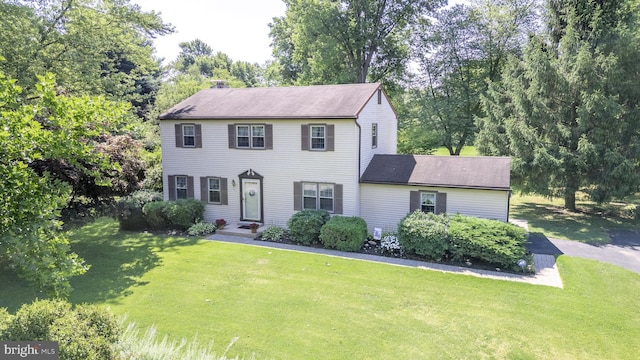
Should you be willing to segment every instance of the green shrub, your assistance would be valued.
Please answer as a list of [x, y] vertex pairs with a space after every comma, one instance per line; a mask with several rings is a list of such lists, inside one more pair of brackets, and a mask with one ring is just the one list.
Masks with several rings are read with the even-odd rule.
[[431, 213], [424, 213], [419, 210], [415, 210], [400, 221], [398, 232], [398, 239], [402, 248], [406, 253], [424, 256], [429, 259], [439, 261], [444, 257], [449, 249], [449, 233], [448, 229], [449, 223], [449, 216], [446, 214], [435, 215]]
[[451, 250], [454, 259], [461, 260], [468, 258], [475, 259], [490, 263], [506, 269], [517, 269], [517, 260], [525, 258], [526, 252], [525, 246], [526, 234], [524, 229], [515, 225], [495, 220], [483, 219], [472, 217], [457, 215], [452, 218], [450, 226], [451, 241], [452, 245]]
[[212, 233], [216, 230], [216, 226], [212, 223], [203, 222], [201, 221], [191, 226], [187, 231], [188, 235], [193, 236], [200, 236], [207, 235]]
[[0, 308], [0, 339], [5, 339], [6, 337], [4, 333], [9, 326], [13, 319], [13, 315], [10, 314], [6, 308]]
[[116, 215], [120, 225], [120, 228], [124, 230], [144, 230], [148, 225], [144, 217], [142, 210], [145, 204], [157, 201], [161, 201], [163, 197], [161, 193], [145, 190], [140, 190], [118, 200], [116, 204]]
[[15, 341], [57, 341], [59, 345], [59, 356], [60, 360], [71, 359], [110, 359], [115, 357], [115, 347], [121, 332], [120, 326], [115, 318], [109, 311], [93, 306], [76, 306], [74, 310], [69, 303], [59, 300], [43, 300], [23, 305], [13, 317], [2, 335], [4, 340]]
[[325, 247], [337, 249], [343, 251], [358, 251], [362, 246], [367, 236], [367, 225], [364, 219], [357, 217], [334, 216], [321, 228], [320, 237], [320, 241]]
[[307, 245], [318, 242], [322, 226], [330, 219], [329, 213], [325, 210], [304, 210], [296, 213], [290, 218], [287, 225], [289, 229], [290, 236], [293, 241]]
[[164, 208], [164, 214], [169, 220], [173, 229], [185, 230], [203, 219], [205, 206], [201, 201], [193, 199], [179, 199], [181, 200], [167, 202]]
[[262, 239], [266, 241], [280, 241], [284, 239], [286, 235], [287, 230], [283, 228], [278, 226], [270, 226], [262, 232]]
[[154, 229], [161, 230], [170, 227], [171, 222], [167, 217], [165, 213], [165, 208], [169, 202], [161, 201], [156, 202], [152, 202], [145, 204], [142, 210], [145, 220], [150, 227]]

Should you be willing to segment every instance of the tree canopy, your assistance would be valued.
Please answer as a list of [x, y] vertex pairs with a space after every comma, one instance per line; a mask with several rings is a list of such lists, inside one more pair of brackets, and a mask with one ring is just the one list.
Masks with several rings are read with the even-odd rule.
[[408, 31], [416, 22], [430, 11], [443, 5], [443, 0], [393, 0], [385, 1], [351, 0], [332, 1], [328, 0], [285, 0], [287, 7], [285, 16], [276, 18], [270, 26], [273, 50], [277, 65], [284, 83], [295, 84], [357, 83], [382, 81], [391, 82], [398, 80], [403, 76], [408, 59]]
[[70, 184], [47, 172], [38, 172], [32, 165], [41, 161], [54, 160], [63, 165], [82, 171], [73, 173], [78, 177], [89, 175], [99, 181], [106, 181], [102, 175], [105, 171], [118, 170], [118, 164], [112, 165], [103, 152], [95, 151], [97, 140], [121, 127], [127, 121], [128, 105], [109, 101], [103, 97], [75, 96], [62, 95], [56, 92], [53, 76], [39, 77], [33, 91], [25, 93], [13, 79], [8, 79], [0, 71], [0, 116], [2, 123], [0, 131], [0, 210], [3, 215], [0, 221], [0, 262], [13, 268], [18, 274], [56, 296], [64, 296], [69, 292], [69, 277], [84, 273], [88, 268], [77, 255], [71, 252], [66, 237], [60, 231], [59, 211], [67, 205], [72, 191]]
[[[640, 189], [640, 92], [637, 85], [640, 81], [640, 42], [637, 25], [632, 27], [622, 17], [613, 22], [619, 10], [601, 6], [599, 1], [584, 1], [592, 11], [584, 12], [580, 2], [567, 1], [561, 11], [564, 24], [562, 30], [551, 28], [547, 36], [533, 36], [527, 46], [523, 60], [512, 58], [504, 72], [501, 83], [492, 83], [484, 102], [487, 116], [479, 121], [480, 130], [476, 143], [480, 152], [485, 154], [513, 156], [512, 175], [515, 185], [522, 191], [564, 198], [566, 209], [576, 210], [576, 191], [584, 191], [595, 201], [601, 202], [635, 193]], [[585, 27], [584, 16], [587, 12], [590, 16], [589, 26]]]

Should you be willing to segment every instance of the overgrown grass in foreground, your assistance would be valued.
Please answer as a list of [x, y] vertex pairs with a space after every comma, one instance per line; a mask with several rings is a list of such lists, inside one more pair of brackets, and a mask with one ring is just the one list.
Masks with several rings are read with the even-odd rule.
[[552, 199], [535, 195], [522, 195], [514, 194], [510, 201], [510, 218], [527, 220], [529, 224], [529, 231], [533, 233], [542, 233], [549, 238], [553, 238], [593, 243], [609, 243], [610, 240], [606, 232], [607, 229], [621, 229], [638, 230], [640, 223], [629, 217], [624, 217], [624, 209], [631, 204], [638, 204], [638, 198], [627, 199], [628, 202], [614, 202], [610, 204], [598, 205], [581, 197], [577, 202], [578, 212], [570, 212], [563, 209], [563, 199]]
[[[607, 264], [561, 256], [558, 261], [565, 289], [485, 279], [346, 259], [248, 246], [118, 231], [116, 222], [103, 219], [78, 231], [73, 237], [75, 250], [93, 266], [88, 275], [75, 280], [71, 301], [105, 304], [118, 314], [126, 314], [143, 328], [155, 325], [160, 336], [168, 335], [169, 339], [196, 338], [203, 345], [215, 340], [213, 351], [222, 354], [231, 340], [239, 337], [226, 356], [266, 358], [443, 358], [600, 359], [604, 358], [635, 359], [640, 345], [640, 275]], [[0, 307], [30, 301], [37, 295], [21, 289], [24, 284], [1, 272]]]

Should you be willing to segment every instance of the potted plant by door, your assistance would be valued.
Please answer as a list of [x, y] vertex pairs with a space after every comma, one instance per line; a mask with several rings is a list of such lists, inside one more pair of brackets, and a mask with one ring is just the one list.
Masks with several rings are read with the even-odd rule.
[[256, 233], [259, 226], [259, 224], [255, 223], [251, 223], [249, 226], [250, 229], [252, 233]]
[[227, 223], [223, 218], [219, 218], [221, 219], [216, 219], [215, 221], [217, 228], [217, 229], [222, 230]]

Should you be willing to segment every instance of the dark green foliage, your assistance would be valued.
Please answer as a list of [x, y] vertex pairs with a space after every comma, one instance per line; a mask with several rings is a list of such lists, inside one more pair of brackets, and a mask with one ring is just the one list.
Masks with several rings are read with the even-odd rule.
[[155, 192], [146, 190], [142, 190], [133, 193], [126, 197], [120, 199], [117, 203], [117, 217], [120, 224], [120, 228], [124, 230], [140, 230], [145, 229], [148, 225], [143, 213], [143, 207], [148, 203], [162, 200], [162, 194]]
[[165, 208], [168, 203], [163, 201], [156, 201], [145, 204], [142, 209], [143, 217], [146, 222], [151, 228], [159, 230], [168, 228], [170, 225], [170, 221], [167, 217], [165, 213]]
[[291, 238], [294, 241], [307, 245], [318, 242], [322, 226], [329, 221], [330, 217], [329, 213], [325, 210], [304, 210], [294, 214], [289, 220], [287, 225], [289, 229]]
[[507, 269], [515, 269], [518, 260], [525, 258], [526, 252], [525, 248], [526, 234], [524, 229], [515, 225], [494, 220], [483, 219], [456, 215], [451, 220], [449, 228], [452, 246], [450, 250], [455, 260], [461, 260], [469, 258], [494, 264]]
[[409, 214], [400, 222], [398, 233], [399, 240], [402, 247], [407, 253], [424, 256], [432, 260], [441, 260], [449, 249], [450, 242], [448, 229], [450, 218], [447, 214], [436, 215], [432, 213], [425, 213], [417, 210]]
[[270, 226], [262, 232], [262, 239], [266, 241], [281, 241], [286, 236], [287, 232], [287, 230], [281, 227], [277, 226]]
[[201, 201], [193, 199], [181, 199], [179, 200], [165, 203], [164, 212], [171, 223], [173, 228], [181, 230], [186, 230], [191, 226], [202, 220], [204, 213], [204, 205]]
[[328, 248], [334, 248], [343, 251], [357, 251], [362, 247], [367, 235], [367, 225], [364, 219], [357, 217], [334, 216], [321, 228], [320, 239], [321, 243]]
[[207, 235], [212, 233], [216, 230], [216, 226], [214, 224], [201, 221], [189, 227], [187, 231], [188, 235], [193, 236], [200, 236]]
[[[0, 334], [0, 339], [12, 341], [28, 340], [33, 341], [55, 341], [59, 342], [60, 359], [110, 359], [115, 357], [114, 345], [117, 343], [121, 330], [116, 318], [109, 311], [90, 305], [79, 305], [74, 308], [67, 302], [56, 300], [43, 300], [24, 305], [11, 317], [7, 327]], [[0, 312], [0, 325], [3, 316]]]

